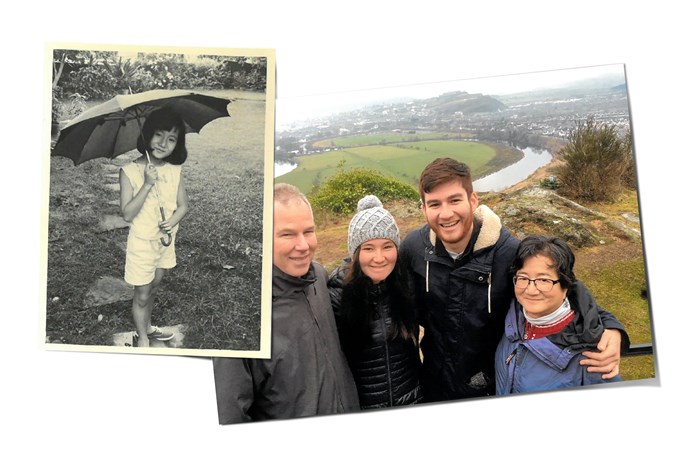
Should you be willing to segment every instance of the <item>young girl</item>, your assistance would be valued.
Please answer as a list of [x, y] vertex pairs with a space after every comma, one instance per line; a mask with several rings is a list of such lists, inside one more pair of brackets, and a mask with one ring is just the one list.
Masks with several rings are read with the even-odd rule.
[[362, 409], [398, 406], [418, 403], [423, 399], [418, 377], [420, 362], [418, 344], [418, 324], [410, 286], [410, 280], [401, 264], [398, 256], [399, 236], [398, 227], [392, 215], [384, 209], [380, 200], [373, 195], [365, 197], [358, 202], [358, 212], [351, 221], [348, 231], [348, 247], [351, 259], [332, 273], [328, 284], [341, 343], [355, 380]]
[[[137, 143], [137, 150], [143, 155], [120, 170], [120, 205], [123, 218], [130, 223], [126, 254], [125, 281], [134, 286], [132, 313], [136, 329], [135, 342], [138, 347], [148, 347], [151, 340], [167, 341], [173, 338], [173, 334], [166, 332], [150, 323], [154, 303], [155, 291], [167, 269], [176, 266], [175, 241], [178, 225], [188, 211], [188, 201], [184, 181], [181, 177], [181, 166], [187, 158], [185, 143], [185, 126], [180, 117], [165, 108], [153, 112], [147, 117]], [[165, 217], [164, 221], [161, 215], [161, 207]]]

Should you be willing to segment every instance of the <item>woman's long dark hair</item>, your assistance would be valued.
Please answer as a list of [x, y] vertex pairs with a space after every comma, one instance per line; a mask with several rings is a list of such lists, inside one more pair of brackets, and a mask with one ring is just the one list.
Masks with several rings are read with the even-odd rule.
[[[340, 310], [339, 334], [341, 343], [347, 354], [351, 354], [367, 346], [371, 341], [371, 323], [377, 316], [371, 298], [371, 291], [375, 285], [362, 271], [359, 262], [359, 247], [349, 265], [344, 279]], [[411, 280], [401, 260], [397, 257], [396, 265], [384, 282], [378, 285], [385, 285], [389, 294], [389, 299], [392, 317], [392, 327], [387, 339], [392, 340], [399, 338], [412, 341], [417, 347], [418, 341], [418, 329], [417, 314], [412, 291]]]

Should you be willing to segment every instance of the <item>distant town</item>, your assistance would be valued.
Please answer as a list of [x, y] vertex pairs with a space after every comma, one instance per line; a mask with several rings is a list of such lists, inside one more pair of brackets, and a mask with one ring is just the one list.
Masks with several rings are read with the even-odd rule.
[[351, 135], [397, 132], [409, 134], [441, 132], [479, 140], [500, 142], [519, 147], [533, 147], [550, 148], [553, 140], [563, 141], [577, 123], [592, 117], [597, 122], [613, 125], [621, 134], [629, 130], [630, 125], [628, 96], [625, 84], [609, 85], [581, 86], [494, 96], [457, 91], [445, 93], [429, 99], [398, 101], [374, 104], [358, 109], [298, 122], [289, 128], [277, 132], [275, 158], [277, 162], [293, 163], [295, 157], [339, 149], [333, 146], [322, 148], [313, 147], [313, 142]]

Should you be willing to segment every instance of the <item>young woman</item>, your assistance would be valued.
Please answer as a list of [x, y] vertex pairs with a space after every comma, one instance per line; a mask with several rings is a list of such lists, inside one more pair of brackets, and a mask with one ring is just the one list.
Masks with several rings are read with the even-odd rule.
[[512, 268], [516, 299], [512, 303], [505, 320], [505, 333], [498, 346], [495, 361], [497, 394], [538, 391], [616, 381], [620, 380], [619, 375], [605, 380], [600, 373], [590, 373], [579, 364], [584, 350], [595, 350], [604, 330], [598, 307], [588, 290], [576, 278], [573, 270], [575, 257], [568, 245], [558, 238], [532, 234], [520, 243]]
[[136, 344], [140, 347], [148, 347], [153, 339], [164, 341], [172, 339], [174, 335], [150, 324], [154, 303], [155, 291], [162, 279], [166, 270], [176, 266], [175, 239], [179, 224], [188, 210], [188, 200], [184, 181], [181, 176], [181, 166], [187, 158], [185, 143], [185, 125], [177, 115], [166, 109], [161, 109], [153, 112], [147, 117], [137, 147], [142, 156], [120, 169], [120, 201], [122, 216], [130, 225], [126, 254], [125, 281], [134, 286], [134, 296], [132, 306], [132, 314], [136, 328]]
[[422, 401], [422, 393], [418, 380], [418, 372], [420, 365], [417, 317], [408, 278], [398, 258], [399, 232], [396, 222], [377, 197], [369, 195], [358, 202], [358, 212], [350, 222], [348, 233], [348, 249], [351, 257], [330, 275], [329, 288], [341, 344], [353, 374], [358, 391], [361, 409], [367, 409], [414, 404]]

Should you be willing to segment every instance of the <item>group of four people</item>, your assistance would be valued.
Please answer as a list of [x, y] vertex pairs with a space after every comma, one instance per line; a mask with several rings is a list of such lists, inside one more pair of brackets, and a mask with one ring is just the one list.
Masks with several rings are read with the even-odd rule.
[[439, 158], [430, 163], [420, 176], [419, 187], [426, 225], [401, 239], [396, 221], [375, 196], [363, 197], [348, 229], [348, 259], [330, 274], [313, 259], [317, 244], [312, 208], [305, 196], [292, 185], [276, 184], [274, 198], [272, 312], [272, 347], [270, 359], [213, 358], [219, 422], [223, 424], [279, 418], [289, 418], [565, 387], [619, 380], [619, 356], [630, 344], [622, 325], [609, 313], [598, 307], [587, 289], [574, 277], [574, 254], [564, 242], [554, 237], [528, 236], [522, 242], [510, 234], [493, 211], [478, 202], [468, 166], [451, 158]]

